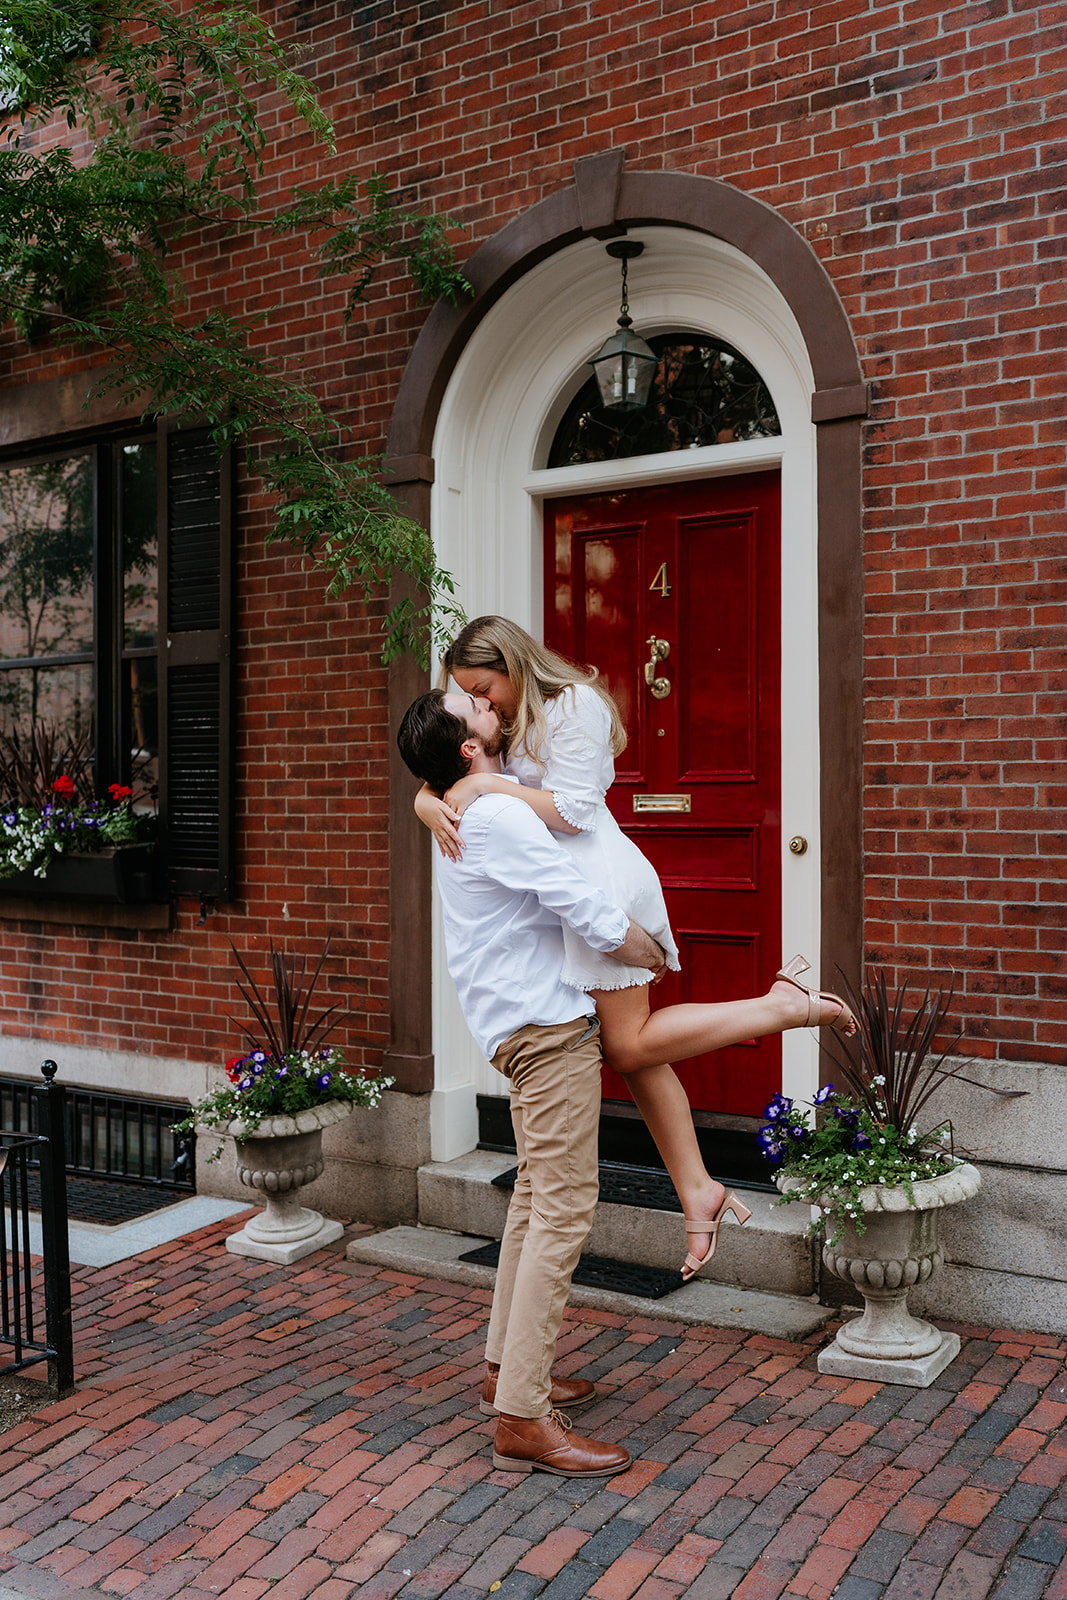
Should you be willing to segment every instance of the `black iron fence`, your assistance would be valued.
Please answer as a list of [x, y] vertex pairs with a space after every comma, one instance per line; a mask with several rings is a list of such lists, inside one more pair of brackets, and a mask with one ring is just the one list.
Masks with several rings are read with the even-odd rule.
[[[175, 1139], [170, 1126], [188, 1116], [189, 1104], [106, 1093], [82, 1087], [66, 1088], [64, 1122], [67, 1171], [72, 1174], [120, 1180], [129, 1183], [195, 1192], [195, 1162], [192, 1156], [192, 1140]], [[36, 1089], [27, 1079], [0, 1078], [0, 1126], [25, 1134], [38, 1133]]]
[[[35, 1133], [0, 1128], [0, 1345], [13, 1351], [13, 1359], [0, 1368], [0, 1374], [15, 1372], [47, 1361], [50, 1391], [59, 1396], [73, 1389], [73, 1350], [64, 1138], [65, 1092], [55, 1081], [56, 1063], [47, 1060], [41, 1065], [45, 1084], [32, 1086]], [[41, 1236], [39, 1269], [32, 1260], [29, 1194], [29, 1170], [39, 1165]]]

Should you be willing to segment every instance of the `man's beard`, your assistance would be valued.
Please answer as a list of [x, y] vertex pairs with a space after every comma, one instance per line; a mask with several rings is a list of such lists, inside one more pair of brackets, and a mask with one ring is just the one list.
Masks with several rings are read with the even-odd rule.
[[484, 754], [491, 759], [497, 756], [505, 749], [507, 740], [502, 727], [498, 727], [495, 733], [488, 738], [481, 741]]

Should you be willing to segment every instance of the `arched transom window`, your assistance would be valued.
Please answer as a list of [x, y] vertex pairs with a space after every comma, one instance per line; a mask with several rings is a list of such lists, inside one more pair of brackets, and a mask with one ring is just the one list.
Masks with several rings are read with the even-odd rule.
[[555, 433], [548, 462], [550, 468], [654, 454], [780, 435], [780, 424], [770, 392], [757, 370], [734, 347], [704, 335], [675, 331], [654, 336], [647, 341], [659, 362], [647, 406], [635, 411], [604, 409], [592, 375], [571, 402]]

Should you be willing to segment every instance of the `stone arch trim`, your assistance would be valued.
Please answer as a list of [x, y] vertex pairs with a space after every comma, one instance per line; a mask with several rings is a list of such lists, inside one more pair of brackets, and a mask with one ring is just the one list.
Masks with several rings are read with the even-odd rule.
[[[767, 274], [795, 316], [806, 344], [814, 378], [811, 419], [817, 425], [821, 800], [823, 843], [822, 969], [828, 983], [838, 967], [857, 977], [862, 957], [861, 764], [862, 694], [861, 427], [868, 408], [867, 390], [845, 310], [821, 262], [801, 235], [772, 208], [719, 180], [686, 173], [626, 171], [624, 150], [612, 150], [576, 161], [573, 183], [512, 220], [477, 250], [465, 269], [474, 294], [460, 306], [437, 303], [416, 342], [398, 391], [387, 444], [386, 479], [408, 513], [428, 527], [434, 432], [447, 385], [472, 331], [510, 286], [540, 262], [584, 236], [609, 238], [641, 225], [669, 225], [711, 234], [741, 251]], [[387, 1064], [401, 1090], [429, 1092], [433, 1086], [429, 905], [431, 860], [410, 805], [411, 781], [393, 745], [390, 790], [390, 966], [392, 1042]], [[394, 731], [407, 704], [425, 685], [425, 675], [407, 661], [393, 667], [390, 682], [390, 725]]]

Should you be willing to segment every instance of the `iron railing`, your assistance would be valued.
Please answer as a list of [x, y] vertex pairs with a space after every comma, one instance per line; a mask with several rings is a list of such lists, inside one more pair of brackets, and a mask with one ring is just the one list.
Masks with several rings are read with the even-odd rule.
[[[131, 1183], [195, 1193], [195, 1165], [191, 1154], [192, 1140], [175, 1139], [170, 1126], [189, 1115], [188, 1103], [147, 1100], [80, 1087], [66, 1089], [65, 1132], [67, 1171], [75, 1175], [117, 1179]], [[0, 1078], [0, 1125], [24, 1134], [38, 1133], [36, 1091], [28, 1079]]]
[[[53, 1082], [58, 1068], [52, 1060], [41, 1064], [45, 1083], [32, 1088], [36, 1134], [0, 1129], [0, 1344], [13, 1350], [13, 1359], [0, 1369], [0, 1374], [12, 1373], [47, 1361], [49, 1388], [57, 1397], [73, 1390], [73, 1348], [64, 1138], [65, 1096], [63, 1087]], [[36, 1272], [31, 1255], [29, 1172], [31, 1164], [40, 1165], [41, 1269]]]

